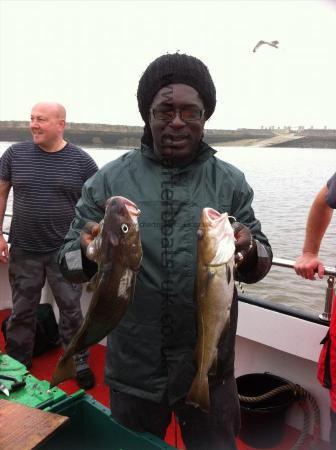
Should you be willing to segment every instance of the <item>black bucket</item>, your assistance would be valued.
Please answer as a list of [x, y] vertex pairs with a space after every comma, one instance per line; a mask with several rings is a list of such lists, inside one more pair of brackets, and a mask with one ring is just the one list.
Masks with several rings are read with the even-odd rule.
[[[240, 431], [239, 438], [249, 446], [257, 448], [266, 448], [273, 447], [279, 444], [283, 438], [285, 429], [285, 419], [287, 410], [295, 400], [295, 393], [290, 390], [281, 392], [268, 399], [252, 403], [240, 400], [242, 426]], [[236, 379], [239, 396], [256, 397], [267, 393], [274, 389], [288, 384], [289, 381], [269, 373], [254, 373], [241, 376]]]

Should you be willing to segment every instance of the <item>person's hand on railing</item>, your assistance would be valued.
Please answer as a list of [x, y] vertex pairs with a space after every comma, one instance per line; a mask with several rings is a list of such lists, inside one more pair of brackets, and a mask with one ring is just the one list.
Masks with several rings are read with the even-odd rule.
[[324, 275], [324, 266], [323, 262], [319, 259], [317, 254], [308, 252], [306, 252], [296, 259], [294, 267], [296, 273], [306, 279], [314, 280], [316, 273], [321, 280]]
[[3, 234], [0, 234], [0, 262], [3, 263], [7, 263], [8, 261], [8, 254], [9, 256], [8, 246], [7, 242], [4, 237]]

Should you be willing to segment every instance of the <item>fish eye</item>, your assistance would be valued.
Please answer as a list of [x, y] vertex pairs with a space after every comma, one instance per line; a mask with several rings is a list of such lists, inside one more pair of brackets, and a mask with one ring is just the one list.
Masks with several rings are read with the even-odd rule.
[[127, 233], [129, 229], [127, 225], [128, 224], [122, 224], [121, 227], [121, 229], [123, 233]]

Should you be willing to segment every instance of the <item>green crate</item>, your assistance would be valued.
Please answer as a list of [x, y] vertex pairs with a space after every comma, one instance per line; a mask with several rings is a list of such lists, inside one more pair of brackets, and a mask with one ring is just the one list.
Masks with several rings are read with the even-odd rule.
[[[110, 415], [110, 410], [97, 401], [91, 396], [80, 390], [69, 396], [63, 391], [56, 387], [49, 389], [49, 382], [39, 380], [31, 375], [22, 364], [5, 354], [0, 353], [0, 374], [11, 376], [20, 381], [25, 381], [26, 385], [16, 391], [10, 393], [10, 397], [0, 396], [11, 401], [70, 417], [70, 421], [65, 425], [57, 430], [45, 443], [39, 445], [39, 449], [50, 450], [148, 450], [155, 450], [159, 449], [166, 450], [175, 448], [149, 433], [136, 433], [122, 426], [112, 419]], [[3, 384], [10, 390], [13, 382], [3, 380]]]
[[136, 433], [122, 426], [110, 417], [110, 410], [95, 400], [88, 394], [82, 395], [82, 390], [73, 395], [44, 410], [70, 417], [69, 423], [62, 427], [50, 438], [43, 444], [39, 446], [39, 449], [48, 450], [58, 450], [62, 449], [67, 450], [147, 450], [164, 449], [166, 450], [175, 448], [149, 433]]

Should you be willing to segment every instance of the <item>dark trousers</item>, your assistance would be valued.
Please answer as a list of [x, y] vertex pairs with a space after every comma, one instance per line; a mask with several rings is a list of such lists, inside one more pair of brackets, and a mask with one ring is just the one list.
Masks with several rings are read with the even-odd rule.
[[[21, 362], [29, 366], [31, 362], [34, 344], [36, 325], [36, 312], [41, 296], [41, 292], [47, 278], [59, 310], [60, 315], [59, 330], [63, 345], [66, 346], [81, 324], [83, 320], [81, 309], [80, 300], [82, 289], [82, 285], [75, 285], [66, 280], [60, 271], [57, 261], [57, 251], [44, 254], [27, 252], [12, 245], [10, 249], [9, 262], [9, 279], [12, 291], [12, 297], [13, 309], [7, 325], [7, 333], [6, 350], [9, 355]], [[89, 353], [84, 352], [75, 356], [77, 368], [81, 365], [87, 366], [86, 360]]]
[[330, 449], [336, 449], [336, 412], [335, 412], [332, 410], [330, 410], [331, 425], [330, 434]]
[[233, 377], [220, 384], [210, 386], [211, 410], [209, 414], [203, 412], [199, 409], [181, 402], [173, 406], [169, 406], [167, 399], [159, 404], [154, 402], [123, 393], [110, 390], [111, 402], [111, 412], [114, 419], [124, 426], [139, 432], [149, 432], [163, 439], [171, 419], [171, 415], [174, 411], [180, 426], [183, 439], [188, 450], [236, 450], [235, 438], [237, 437], [240, 427], [240, 409], [235, 378]]

